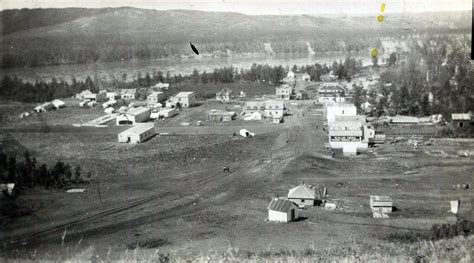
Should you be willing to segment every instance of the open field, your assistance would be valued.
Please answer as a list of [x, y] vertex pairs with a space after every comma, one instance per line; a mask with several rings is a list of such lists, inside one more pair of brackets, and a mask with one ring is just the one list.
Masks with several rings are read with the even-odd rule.
[[[454, 218], [449, 212], [449, 200], [461, 199], [460, 218], [472, 218], [472, 188], [465, 190], [453, 189], [454, 184], [471, 183], [474, 170], [473, 157], [457, 157], [456, 151], [474, 148], [474, 141], [433, 140], [432, 145], [424, 145], [415, 150], [406, 143], [407, 136], [395, 134], [405, 138], [399, 142], [381, 145], [353, 158], [338, 157], [332, 158], [324, 147], [328, 135], [322, 130], [324, 116], [313, 114], [322, 110], [308, 101], [291, 105], [292, 118], [279, 125], [271, 124], [266, 132], [257, 134], [255, 138], [247, 139], [218, 130], [229, 128], [225, 125], [207, 126], [217, 131], [211, 134], [192, 134], [169, 136], [156, 136], [140, 145], [119, 145], [115, 134], [125, 127], [91, 128], [76, 128], [68, 125], [72, 112], [65, 110], [47, 113], [44, 118], [58, 121], [47, 129], [40, 129], [33, 118], [30, 124], [26, 118], [21, 125], [10, 124], [3, 126], [18, 142], [31, 150], [40, 161], [50, 163], [59, 160], [80, 165], [93, 173], [93, 182], [80, 186], [89, 190], [85, 193], [69, 194], [63, 192], [36, 190], [19, 197], [35, 209], [33, 216], [18, 218], [4, 227], [4, 233], [0, 240], [4, 248], [3, 255], [18, 258], [27, 258], [34, 254], [66, 253], [60, 248], [83, 249], [93, 247], [94, 253], [105, 259], [108, 254], [119, 255], [132, 245], [160, 239], [154, 249], [185, 257], [194, 257], [212, 250], [219, 254], [231, 248], [238, 248], [240, 253], [277, 252], [282, 249], [300, 251], [312, 246], [321, 249], [346, 248], [363, 239], [364, 246], [389, 245], [398, 240], [390, 237], [405, 233], [424, 233], [435, 223], [453, 222]], [[338, 209], [330, 211], [317, 207], [302, 211], [303, 220], [287, 224], [267, 223], [267, 205], [274, 195], [286, 196], [288, 189], [303, 182], [328, 187], [329, 197], [339, 204]], [[397, 209], [387, 220], [372, 219], [369, 207], [369, 195], [390, 195]], [[178, 116], [184, 120], [219, 105], [199, 106], [194, 112], [184, 112]], [[99, 180], [102, 202], [98, 198], [96, 176]], [[175, 128], [176, 123], [164, 123], [163, 128]], [[223, 166], [230, 166], [230, 173], [221, 171]], [[442, 157], [435, 154], [441, 150], [447, 154]], [[237, 123], [231, 128], [237, 128], [241, 124]]]

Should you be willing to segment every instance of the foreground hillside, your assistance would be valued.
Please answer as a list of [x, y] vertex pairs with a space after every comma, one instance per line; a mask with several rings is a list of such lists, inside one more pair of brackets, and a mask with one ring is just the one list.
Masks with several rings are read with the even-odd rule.
[[[3, 68], [22, 66], [36, 66], [56, 64], [99, 62], [188, 56], [192, 53], [188, 46], [189, 39], [197, 45], [201, 53], [222, 56], [245, 53], [303, 53], [334, 51], [356, 51], [365, 50], [376, 45], [381, 37], [425, 33], [470, 33], [470, 12], [411, 14], [388, 14], [382, 24], [377, 22], [373, 16], [361, 17], [317, 17], [308, 15], [288, 16], [253, 16], [244, 14], [178, 10], [161, 11], [130, 8], [84, 9], [68, 9], [36, 9], [8, 10], [0, 12], [0, 16], [3, 24], [1, 51]], [[271, 43], [270, 47], [265, 48], [264, 43]]]
[[314, 246], [299, 251], [293, 250], [282, 250], [278, 252], [266, 251], [261, 251], [257, 253], [249, 253], [230, 246], [227, 251], [222, 253], [204, 252], [199, 256], [179, 256], [172, 254], [162, 253], [158, 250], [137, 248], [116, 254], [109, 253], [102, 258], [92, 246], [82, 250], [73, 248], [63, 249], [69, 251], [62, 256], [37, 255], [28, 258], [22, 257], [8, 260], [12, 262], [23, 262], [43, 260], [54, 261], [61, 261], [65, 260], [77, 262], [87, 261], [102, 262], [118, 261], [135, 262], [141, 261], [152, 262], [263, 262], [385, 262], [460, 262], [465, 263], [472, 262], [472, 248], [473, 236], [466, 237], [460, 236], [450, 239], [445, 239], [437, 241], [420, 241], [412, 243], [383, 243], [375, 247], [369, 247], [365, 244], [360, 242], [354, 242], [352, 246], [343, 248], [319, 249]]

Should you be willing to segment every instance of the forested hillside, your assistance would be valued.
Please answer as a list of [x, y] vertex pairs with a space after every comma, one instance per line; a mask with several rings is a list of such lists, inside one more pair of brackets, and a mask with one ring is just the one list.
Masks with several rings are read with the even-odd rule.
[[[176, 10], [162, 11], [131, 8], [83, 9], [34, 9], [8, 10], [0, 12], [3, 27], [1, 44], [2, 68], [61, 64], [101, 62], [172, 57], [182, 58], [193, 54], [188, 45], [190, 39], [203, 55], [222, 56], [245, 53], [279, 53], [308, 54], [308, 43], [315, 52], [340, 51], [360, 51], [379, 45], [379, 38], [387, 36], [401, 37], [415, 34], [454, 33], [458, 32], [469, 33], [471, 25], [470, 12], [414, 14], [410, 15], [400, 14], [387, 15], [383, 24], [377, 22], [375, 17], [319, 17], [307, 15], [291, 16], [252, 16], [236, 13], [228, 13]], [[270, 43], [272, 51], [265, 49], [264, 43]]]

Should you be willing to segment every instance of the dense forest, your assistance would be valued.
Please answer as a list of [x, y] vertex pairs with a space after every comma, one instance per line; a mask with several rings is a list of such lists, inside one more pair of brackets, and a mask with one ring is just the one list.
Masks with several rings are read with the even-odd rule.
[[432, 114], [442, 114], [446, 119], [450, 119], [450, 113], [474, 111], [474, 95], [473, 90], [474, 76], [468, 52], [458, 49], [448, 52], [446, 45], [435, 45], [430, 47], [421, 48], [413, 52], [402, 62], [396, 60], [395, 55], [387, 70], [381, 74], [379, 85], [368, 90], [363, 90], [362, 86], [355, 86], [353, 92], [354, 103], [362, 112], [362, 105], [367, 102], [369, 106], [365, 113], [376, 116], [396, 114], [418, 116], [428, 116]]
[[82, 175], [82, 171], [80, 166], [76, 166], [73, 168], [68, 164], [60, 161], [56, 162], [54, 166], [49, 168], [46, 164], [41, 164], [37, 162], [36, 158], [32, 156], [29, 152], [24, 152], [23, 160], [19, 161], [15, 155], [9, 156], [2, 152], [0, 152], [0, 182], [5, 183], [15, 183], [15, 189], [17, 193], [31, 188], [38, 187], [45, 189], [60, 189], [70, 185], [78, 184], [84, 182], [84, 179], [91, 179], [91, 174]]
[[[192, 40], [203, 56], [226, 56], [245, 53], [308, 54], [310, 45], [313, 52], [353, 52], [364, 51], [372, 47], [380, 47], [380, 38], [395, 36], [402, 39], [424, 34], [470, 33], [471, 20], [469, 12], [423, 14], [423, 20], [417, 15], [393, 15], [387, 18], [383, 27], [379, 26], [373, 17], [319, 17], [307, 15], [293, 16], [252, 16], [236, 13], [227, 13], [175, 10], [163, 11], [128, 8], [86, 9], [29, 9], [0, 11], [3, 26], [1, 46], [1, 67], [6, 68], [81, 63], [89, 63], [172, 57], [178, 58], [193, 56], [187, 41]], [[271, 50], [266, 49], [264, 43], [271, 43]]]

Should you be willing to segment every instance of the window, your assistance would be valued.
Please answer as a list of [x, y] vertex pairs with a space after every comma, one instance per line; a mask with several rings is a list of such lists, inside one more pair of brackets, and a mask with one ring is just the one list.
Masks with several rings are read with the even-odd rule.
[[464, 124], [463, 122], [459, 122], [459, 127], [462, 128], [463, 128]]
[[301, 203], [304, 203], [306, 201], [303, 199], [301, 199]]

